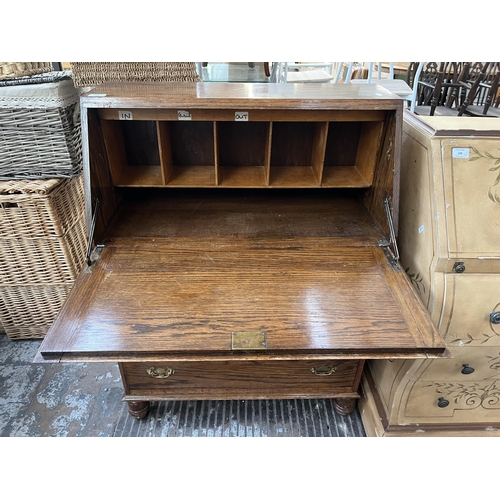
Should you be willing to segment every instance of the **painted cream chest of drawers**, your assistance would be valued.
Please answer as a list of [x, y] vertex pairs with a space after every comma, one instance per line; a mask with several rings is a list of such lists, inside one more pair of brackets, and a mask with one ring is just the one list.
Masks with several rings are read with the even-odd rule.
[[402, 264], [414, 285], [453, 357], [449, 359], [423, 360], [376, 360], [369, 362], [363, 382], [362, 417], [368, 436], [430, 435], [435, 436], [483, 436], [500, 435], [500, 121], [495, 118], [437, 117], [420, 117], [405, 111], [403, 133], [400, 216], [398, 242]]

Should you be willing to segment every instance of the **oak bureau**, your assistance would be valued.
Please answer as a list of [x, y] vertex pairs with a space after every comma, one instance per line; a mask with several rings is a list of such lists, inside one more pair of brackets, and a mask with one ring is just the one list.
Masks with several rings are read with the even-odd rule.
[[448, 352], [419, 297], [398, 262], [397, 241], [399, 186], [403, 101], [378, 85], [191, 83], [117, 83], [97, 86], [81, 98], [82, 133], [89, 258], [61, 311], [41, 345], [36, 362], [106, 361], [119, 364], [130, 413], [140, 419], [148, 413], [149, 401], [179, 399], [333, 398], [340, 415], [354, 410], [364, 363], [367, 359], [409, 359], [448, 356]]

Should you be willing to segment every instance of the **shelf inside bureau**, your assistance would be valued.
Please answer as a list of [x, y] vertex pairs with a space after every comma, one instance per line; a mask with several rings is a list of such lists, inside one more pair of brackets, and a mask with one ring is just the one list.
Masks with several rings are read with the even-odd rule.
[[124, 238], [168, 238], [171, 244], [181, 244], [183, 238], [199, 240], [199, 244], [210, 246], [215, 239], [222, 238], [231, 241], [245, 241], [249, 244], [259, 242], [266, 245], [287, 244], [291, 240], [297, 245], [306, 244], [323, 245], [322, 241], [342, 246], [377, 246], [382, 235], [361, 201], [363, 190], [346, 190], [336, 189], [324, 190], [295, 188], [275, 190], [262, 190], [257, 188], [212, 190], [188, 188], [180, 190], [159, 190], [144, 188], [121, 188], [117, 190], [122, 201], [104, 232], [103, 239], [107, 241], [118, 241]]

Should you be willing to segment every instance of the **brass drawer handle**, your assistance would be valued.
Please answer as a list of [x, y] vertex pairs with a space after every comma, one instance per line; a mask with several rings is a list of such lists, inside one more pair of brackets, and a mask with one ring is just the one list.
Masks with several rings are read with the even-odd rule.
[[175, 373], [173, 368], [160, 368], [152, 367], [148, 369], [147, 370], [148, 375], [149, 375], [154, 378], [161, 378], [159, 379], [167, 378]]
[[319, 376], [327, 376], [331, 375], [336, 371], [336, 367], [318, 366], [320, 367], [313, 367], [311, 368], [311, 372]]

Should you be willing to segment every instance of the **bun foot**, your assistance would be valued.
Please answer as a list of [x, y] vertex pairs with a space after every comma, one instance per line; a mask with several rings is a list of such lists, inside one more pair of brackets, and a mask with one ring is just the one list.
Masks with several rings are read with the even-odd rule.
[[129, 414], [133, 417], [137, 419], [141, 419], [146, 417], [149, 411], [150, 405], [149, 401], [127, 401]]
[[352, 398], [339, 398], [333, 400], [334, 404], [334, 409], [336, 413], [342, 416], [345, 416], [351, 413], [355, 409], [356, 403], [356, 399]]

